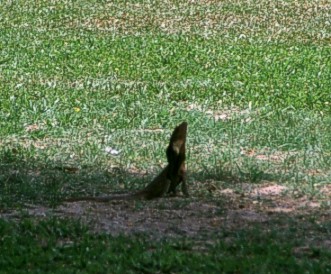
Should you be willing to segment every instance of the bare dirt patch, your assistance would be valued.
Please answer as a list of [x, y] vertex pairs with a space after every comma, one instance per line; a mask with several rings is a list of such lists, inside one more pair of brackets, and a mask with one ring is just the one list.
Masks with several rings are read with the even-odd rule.
[[[217, 197], [203, 198], [191, 198], [185, 199], [181, 197], [160, 199], [152, 201], [116, 201], [108, 203], [82, 202], [65, 203], [53, 209], [42, 206], [29, 205], [24, 213], [37, 218], [43, 218], [49, 216], [77, 219], [88, 225], [93, 233], [108, 233], [116, 236], [122, 234], [129, 235], [142, 233], [155, 238], [170, 238], [183, 236], [193, 238], [212, 238], [211, 235], [219, 235], [224, 231], [230, 230], [232, 231], [262, 227], [265, 232], [272, 230], [285, 231], [296, 228], [298, 238], [303, 237], [305, 246], [321, 246], [331, 250], [330, 239], [330, 231], [326, 228], [330, 226], [331, 214], [330, 208], [322, 208], [322, 202], [305, 197], [295, 198], [289, 194], [286, 187], [272, 184], [252, 187], [249, 192], [243, 194], [231, 189], [220, 190]], [[10, 211], [0, 214], [2, 218], [19, 219], [20, 213], [15, 211]]]

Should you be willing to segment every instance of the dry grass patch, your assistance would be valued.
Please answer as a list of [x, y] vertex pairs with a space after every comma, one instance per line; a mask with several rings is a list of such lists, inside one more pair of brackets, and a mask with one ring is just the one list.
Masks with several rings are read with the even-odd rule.
[[[185, 2], [171, 1], [158, 2], [157, 9], [154, 3], [135, 4], [131, 3], [120, 4], [108, 3], [103, 6], [88, 7], [94, 12], [85, 15], [88, 17], [71, 22], [78, 27], [135, 34], [153, 30], [162, 31], [168, 34], [185, 33], [198, 33], [206, 36], [215, 35], [221, 35], [235, 37], [239, 39], [248, 39], [259, 36], [269, 40], [292, 39], [303, 41], [315, 40], [321, 41], [330, 39], [330, 16], [331, 4], [327, 1], [271, 1], [267, 0], [263, 1], [192, 1]], [[313, 31], [319, 28], [319, 32]]]

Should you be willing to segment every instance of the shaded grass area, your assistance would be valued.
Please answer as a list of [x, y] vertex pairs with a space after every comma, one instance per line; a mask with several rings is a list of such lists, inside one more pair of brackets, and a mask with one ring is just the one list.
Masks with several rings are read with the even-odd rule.
[[[0, 227], [1, 235], [7, 235], [0, 239], [0, 259], [2, 267], [2, 271], [9, 272], [13, 271], [17, 272], [28, 271], [37, 272], [68, 273], [73, 271], [102, 272], [122, 273], [127, 272], [144, 272], [148, 273], [165, 272], [200, 273], [204, 271], [221, 272], [233, 272], [276, 273], [283, 272], [300, 273], [304, 272], [313, 273], [327, 273], [331, 270], [329, 264], [331, 253], [321, 250], [313, 249], [293, 250], [300, 240], [292, 237], [290, 230], [286, 237], [278, 231], [261, 232], [259, 228], [243, 231], [222, 231], [221, 235], [216, 235], [212, 243], [203, 240], [198, 246], [189, 239], [182, 239], [178, 241], [164, 240], [153, 242], [143, 236], [137, 237], [114, 237], [103, 235], [91, 235], [85, 227], [74, 221], [54, 219], [45, 219], [41, 221], [37, 221], [27, 218], [17, 223], [0, 220]], [[217, 239], [217, 237], [231, 239], [227, 241]]]

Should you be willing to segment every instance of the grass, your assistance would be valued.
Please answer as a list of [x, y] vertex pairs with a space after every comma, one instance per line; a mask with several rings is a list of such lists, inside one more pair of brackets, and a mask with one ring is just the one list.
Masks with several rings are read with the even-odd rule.
[[[215, 237], [232, 238], [231, 243], [218, 240], [213, 245], [201, 243], [199, 248], [188, 239], [152, 242], [144, 235], [130, 238], [120, 236], [115, 238], [107, 235], [89, 235], [87, 228], [83, 227], [78, 223], [66, 220], [52, 219], [44, 220], [36, 224], [33, 220], [26, 218], [21, 221], [19, 225], [1, 220], [0, 227], [2, 235], [6, 234], [6, 237], [2, 238], [0, 248], [2, 254], [1, 259], [2, 269], [8, 272], [14, 271], [18, 273], [29, 271], [35, 272], [70, 273], [77, 271], [99, 273], [104, 272], [121, 273], [125, 272], [129, 273], [144, 272], [151, 273], [188, 272], [199, 273], [207, 271], [218, 273], [248, 272], [261, 273], [271, 270], [270, 273], [288, 272], [293, 273], [328, 273], [331, 269], [327, 262], [330, 258], [330, 254], [324, 254], [317, 250], [305, 250], [309, 258], [302, 257], [299, 253], [296, 258], [292, 256], [292, 244], [297, 240], [293, 239], [282, 243], [273, 240], [279, 238], [278, 231], [272, 231], [264, 235], [258, 235], [259, 227], [252, 231], [239, 232], [235, 234], [229, 231], [224, 231], [222, 235], [215, 235]], [[320, 263], [318, 259], [324, 262]]]
[[[194, 196], [208, 197], [208, 181], [225, 188], [244, 183], [254, 186], [268, 182], [287, 186], [293, 195], [323, 202], [324, 210], [330, 210], [330, 195], [321, 190], [330, 185], [331, 130], [330, 125], [331, 48], [330, 5], [327, 1], [197, 1], [193, 3], [186, 1], [5, 1], [1, 3], [0, 38], [0, 214], [12, 210], [25, 210], [30, 203], [57, 208], [64, 197], [89, 194], [98, 195], [116, 190], [138, 189], [164, 166], [164, 149], [171, 130], [184, 119], [189, 122], [188, 151], [189, 179]], [[116, 237], [92, 234], [71, 220], [26, 220], [16, 223], [1, 218], [1, 229], [10, 236], [1, 239], [2, 255], [8, 247], [8, 240], [14, 247], [13, 252], [0, 256], [5, 272], [10, 272], [16, 267], [24, 271], [30, 262], [31, 271], [48, 272], [47, 265], [55, 258], [52, 269], [60, 272], [65, 268], [70, 272], [77, 270], [104, 272], [113, 258], [120, 262], [118, 271], [185, 272], [192, 266], [192, 271], [237, 272], [280, 273], [286, 267], [294, 272], [327, 272], [328, 252], [318, 249], [306, 253], [298, 260], [290, 254], [297, 245], [294, 240], [284, 244], [270, 238], [270, 233], [259, 239], [261, 231], [245, 230], [234, 232], [230, 247], [224, 243], [225, 236], [215, 237], [216, 244], [194, 251], [195, 239], [188, 239], [188, 251], [177, 250], [173, 246], [180, 245], [182, 240], [151, 245], [145, 236]], [[290, 230], [283, 233], [273, 231], [275, 239], [292, 236]], [[44, 235], [46, 239], [38, 239], [37, 232], [55, 228]], [[66, 233], [74, 240], [75, 245], [65, 243]], [[137, 252], [127, 260], [129, 245]], [[108, 153], [110, 147], [119, 151], [118, 156]], [[88, 246], [95, 246], [89, 255], [85, 252]], [[108, 242], [123, 249], [118, 253]], [[39, 258], [45, 248], [45, 257]], [[100, 258], [95, 255], [102, 250]]]

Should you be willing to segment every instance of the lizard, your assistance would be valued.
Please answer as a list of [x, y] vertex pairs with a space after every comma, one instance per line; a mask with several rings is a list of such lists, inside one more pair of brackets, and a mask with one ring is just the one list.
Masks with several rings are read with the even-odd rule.
[[186, 157], [185, 152], [187, 129], [187, 122], [183, 122], [175, 128], [170, 138], [169, 144], [166, 150], [166, 155], [168, 164], [146, 187], [139, 191], [132, 193], [118, 195], [102, 196], [98, 197], [90, 196], [64, 199], [65, 202], [85, 201], [104, 202], [108, 202], [114, 200], [149, 200], [162, 197], [169, 193], [176, 195], [176, 189], [179, 184], [182, 184], [182, 191], [185, 196], [189, 196], [186, 183], [186, 172], [185, 161]]

